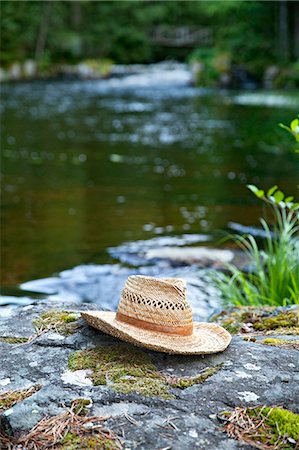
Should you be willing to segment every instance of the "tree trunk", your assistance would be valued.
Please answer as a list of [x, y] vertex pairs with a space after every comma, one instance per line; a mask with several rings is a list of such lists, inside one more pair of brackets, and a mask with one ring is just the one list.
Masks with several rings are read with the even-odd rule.
[[293, 3], [293, 51], [293, 55], [294, 59], [299, 59], [299, 1], [298, 3], [297, 1]]
[[279, 7], [279, 53], [282, 60], [288, 60], [290, 56], [289, 51], [289, 32], [288, 19], [289, 21], [288, 12], [288, 4], [286, 0], [280, 0]]
[[81, 4], [77, 1], [71, 3], [71, 24], [73, 28], [77, 31], [81, 28], [80, 27], [82, 19], [82, 15]]
[[52, 7], [51, 1], [46, 1], [43, 5], [43, 9], [40, 24], [39, 30], [36, 43], [35, 54], [35, 59], [38, 60], [41, 56], [45, 50], [48, 33], [50, 18], [51, 7]]

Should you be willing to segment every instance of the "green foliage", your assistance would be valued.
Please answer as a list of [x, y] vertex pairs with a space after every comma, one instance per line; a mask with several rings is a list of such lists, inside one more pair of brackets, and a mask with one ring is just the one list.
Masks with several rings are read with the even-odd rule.
[[254, 265], [254, 270], [250, 273], [246, 273], [233, 266], [229, 266], [232, 276], [223, 275], [217, 283], [226, 302], [238, 305], [287, 305], [299, 303], [299, 267], [298, 214], [299, 208], [297, 204], [290, 201], [291, 197], [286, 198], [281, 191], [271, 192], [266, 197], [263, 191], [251, 185], [251, 190], [259, 197], [270, 203], [276, 221], [272, 231], [265, 219], [260, 219], [265, 235], [265, 242], [264, 249], [260, 251], [256, 239], [252, 236], [235, 236], [234, 240], [247, 255]]
[[[293, 119], [291, 122], [289, 127], [281, 123], [278, 125], [282, 128], [286, 130], [295, 138], [297, 144], [298, 142], [299, 144], [299, 116], [298, 114], [298, 118]], [[296, 153], [299, 153], [299, 149], [295, 149]]]
[[[146, 2], [141, 0], [109, 1], [90, 1], [80, 0], [73, 2], [64, 0], [57, 2], [37, 0], [38, 1], [23, 0], [22, 2], [6, 1], [1, 2], [1, 62], [8, 66], [11, 62], [32, 58], [41, 59], [46, 51], [51, 62], [73, 62], [77, 60], [89, 58], [95, 59], [106, 58], [112, 59], [119, 63], [129, 63], [148, 62], [164, 59], [170, 56], [179, 59], [184, 59], [191, 50], [187, 48], [170, 48], [159, 45], [151, 38], [156, 25], [169, 30], [173, 27], [188, 26], [192, 28], [210, 27], [213, 32], [213, 47], [223, 53], [229, 52], [232, 56], [232, 62], [245, 65], [247, 69], [252, 70], [256, 73], [261, 73], [266, 64], [279, 60], [277, 45], [278, 14], [276, 2], [250, 1], [239, 0], [186, 2], [180, 0], [165, 2], [160, 1]], [[290, 17], [293, 13], [293, 6], [288, 3]]]
[[[248, 189], [258, 198], [270, 205], [274, 219], [274, 225], [271, 230], [269, 223], [262, 217], [260, 221], [265, 235], [265, 245], [263, 250], [259, 249], [256, 239], [252, 235], [244, 236], [235, 236], [234, 240], [247, 255], [249, 259], [254, 265], [254, 270], [248, 274], [231, 265], [230, 269], [232, 276], [224, 275], [216, 281], [225, 301], [238, 305], [287, 305], [299, 303], [299, 203], [294, 201], [294, 196], [287, 196], [275, 185], [266, 192], [254, 185], [247, 185]], [[299, 119], [293, 119], [290, 124], [290, 128], [280, 123], [280, 126], [290, 132], [299, 143]]]
[[196, 82], [202, 86], [212, 86], [217, 84], [219, 80], [220, 75], [229, 73], [231, 66], [231, 59], [229, 53], [227, 52], [220, 51], [214, 48], [200, 48], [202, 49], [197, 49], [190, 54], [189, 60], [191, 64], [195, 62], [200, 64], [199, 70], [197, 71]]

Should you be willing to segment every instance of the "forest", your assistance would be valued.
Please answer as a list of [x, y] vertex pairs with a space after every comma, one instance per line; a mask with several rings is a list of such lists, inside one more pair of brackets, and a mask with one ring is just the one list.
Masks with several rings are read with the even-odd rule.
[[[258, 78], [267, 66], [275, 64], [298, 73], [299, 43], [299, 3], [291, 1], [246, 1], [242, 0], [214, 1], [148, 1], [143, 0], [131, 1], [25, 1], [17, 2], [5, 0], [1, 2], [1, 66], [6, 68], [16, 61], [20, 62], [30, 59], [35, 60], [40, 70], [47, 70], [53, 63], [63, 63], [74, 64], [85, 59], [106, 60], [119, 64], [142, 63], [150, 63], [168, 59], [184, 61], [194, 58], [219, 59], [218, 65], [225, 64], [227, 59], [233, 64], [240, 64]], [[210, 39], [176, 44], [159, 40], [158, 33], [170, 36], [183, 30], [195, 31], [206, 30]]]

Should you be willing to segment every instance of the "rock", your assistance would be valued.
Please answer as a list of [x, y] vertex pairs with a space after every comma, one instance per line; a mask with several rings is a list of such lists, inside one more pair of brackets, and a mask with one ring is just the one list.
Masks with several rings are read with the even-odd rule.
[[232, 263], [238, 267], [244, 267], [248, 262], [248, 258], [245, 253], [235, 249], [218, 249], [202, 246], [189, 246], [201, 242], [207, 242], [212, 238], [208, 235], [203, 235], [189, 234], [191, 235], [157, 237], [150, 239], [124, 243], [117, 247], [108, 248], [109, 253], [115, 258], [119, 259], [123, 263], [139, 266], [142, 265], [156, 265], [161, 268], [195, 265], [202, 268], [226, 269], [228, 263]]
[[150, 260], [159, 259], [164, 259], [175, 262], [188, 265], [197, 264], [210, 267], [215, 265], [224, 267], [226, 263], [227, 264], [232, 262], [234, 258], [234, 253], [229, 250], [216, 249], [205, 247], [166, 247], [162, 248], [156, 248], [148, 250], [145, 254], [145, 258]]
[[[172, 388], [173, 398], [169, 400], [155, 396], [143, 396], [136, 393], [122, 394], [105, 385], [93, 386], [88, 377], [88, 370], [70, 373], [68, 366], [68, 358], [74, 351], [119, 343], [115, 339], [91, 328], [80, 318], [73, 334], [68, 336], [60, 335], [57, 339], [53, 339], [54, 332], [44, 334], [34, 339], [28, 344], [16, 345], [0, 342], [1, 361], [0, 380], [5, 380], [0, 387], [0, 394], [7, 390], [24, 389], [40, 383], [42, 388], [29, 397], [13, 406], [5, 412], [1, 424], [5, 422], [5, 427], [14, 432], [31, 429], [44, 415], [57, 415], [66, 409], [74, 399], [83, 398], [92, 400], [91, 414], [109, 416], [104, 425], [124, 437], [124, 449], [155, 449], [170, 448], [174, 450], [203, 449], [223, 450], [254, 449], [250, 445], [230, 439], [221, 429], [217, 416], [221, 411], [230, 410], [238, 406], [278, 405], [299, 413], [299, 352], [294, 349], [279, 348], [243, 340], [241, 336], [234, 336], [231, 344], [225, 352], [214, 355], [198, 356], [171, 356], [163, 353], [147, 352], [159, 372], [178, 377], [186, 377], [198, 375], [203, 369], [224, 363], [222, 369], [201, 384], [196, 384], [186, 389]], [[53, 307], [76, 311], [79, 305], [69, 303], [65, 305], [55, 301], [41, 301], [30, 307], [20, 308], [13, 311], [12, 315], [1, 320], [0, 329], [0, 336], [30, 337], [34, 332], [32, 321], [42, 313]], [[79, 310], [96, 309], [97, 305], [81, 304]], [[298, 340], [298, 336], [291, 337]]]
[[10, 67], [8, 70], [8, 75], [9, 79], [14, 80], [19, 80], [22, 76], [22, 68], [20, 63], [18, 62], [14, 62]]
[[33, 60], [29, 60], [31, 59], [27, 60], [23, 63], [23, 74], [25, 78], [32, 78], [36, 76], [37, 72], [37, 63]]

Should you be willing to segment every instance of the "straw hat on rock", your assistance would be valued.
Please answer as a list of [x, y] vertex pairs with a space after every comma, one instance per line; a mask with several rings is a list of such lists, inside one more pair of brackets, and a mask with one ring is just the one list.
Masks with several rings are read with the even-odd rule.
[[192, 310], [186, 299], [186, 286], [184, 280], [173, 278], [157, 278], [138, 275], [128, 277], [125, 284], [118, 307], [117, 312], [99, 311], [89, 311], [81, 313], [82, 317], [92, 326], [119, 339], [135, 345], [157, 351], [173, 354], [195, 355], [216, 353], [225, 350], [231, 341], [231, 335], [221, 326], [211, 323], [198, 323], [192, 321]]

